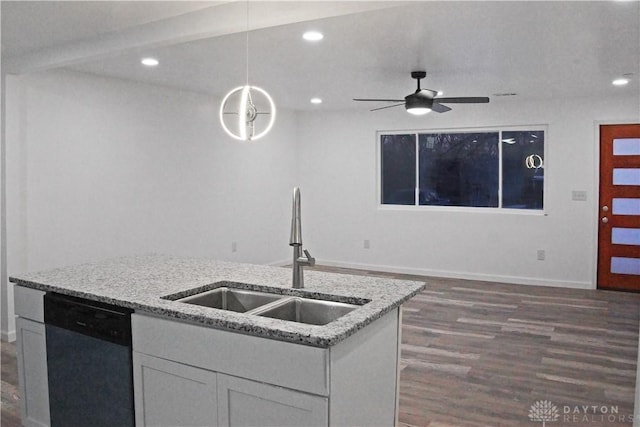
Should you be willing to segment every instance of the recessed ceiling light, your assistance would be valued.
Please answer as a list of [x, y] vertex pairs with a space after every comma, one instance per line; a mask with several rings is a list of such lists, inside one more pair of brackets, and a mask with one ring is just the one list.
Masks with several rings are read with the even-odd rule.
[[443, 91], [437, 91], [437, 96], [441, 96], [445, 93]]
[[308, 41], [319, 41], [323, 39], [323, 34], [317, 31], [308, 31], [303, 34], [303, 39], [307, 40]]
[[149, 57], [145, 58], [144, 57], [141, 61], [142, 64], [149, 67], [157, 66], [159, 63], [159, 61], [157, 59]]
[[313, 98], [311, 98], [310, 101], [312, 104], [321, 104], [323, 102], [321, 98], [315, 97]]
[[612, 84], [616, 86], [623, 86], [629, 83], [629, 79], [627, 78], [619, 78], [612, 81]]

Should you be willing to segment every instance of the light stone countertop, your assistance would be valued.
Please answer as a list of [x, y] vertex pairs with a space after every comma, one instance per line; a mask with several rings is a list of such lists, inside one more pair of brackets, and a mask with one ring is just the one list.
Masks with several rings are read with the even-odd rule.
[[[305, 270], [305, 288], [301, 290], [291, 289], [292, 273], [290, 268], [235, 263], [209, 259], [178, 257], [163, 255], [144, 255], [111, 259], [99, 262], [16, 275], [9, 278], [16, 285], [104, 302], [168, 318], [173, 318], [215, 328], [319, 347], [333, 346], [400, 305], [423, 289], [426, 283], [374, 277], [356, 276]], [[326, 325], [317, 326], [204, 307], [170, 300], [194, 294], [220, 286], [225, 285], [271, 291], [277, 293], [312, 297], [337, 296], [339, 301], [352, 303], [364, 300], [371, 301]]]

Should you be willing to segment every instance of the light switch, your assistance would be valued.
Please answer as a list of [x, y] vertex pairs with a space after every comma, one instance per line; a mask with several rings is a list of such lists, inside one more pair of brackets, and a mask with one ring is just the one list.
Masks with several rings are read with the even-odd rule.
[[575, 201], [587, 201], [587, 192], [585, 191], [572, 190], [572, 200]]

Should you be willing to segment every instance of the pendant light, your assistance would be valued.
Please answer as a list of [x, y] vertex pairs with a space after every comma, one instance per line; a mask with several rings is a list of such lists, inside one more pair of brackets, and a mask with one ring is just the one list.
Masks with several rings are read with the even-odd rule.
[[[275, 105], [269, 94], [261, 88], [249, 85], [249, 0], [246, 4], [246, 81], [245, 85], [233, 89], [223, 98], [219, 112], [220, 121], [225, 132], [234, 139], [241, 141], [256, 141], [268, 133], [274, 124], [276, 113]], [[268, 121], [264, 124], [265, 120], [257, 120], [261, 116], [268, 116]], [[264, 128], [258, 130], [258, 124]]]

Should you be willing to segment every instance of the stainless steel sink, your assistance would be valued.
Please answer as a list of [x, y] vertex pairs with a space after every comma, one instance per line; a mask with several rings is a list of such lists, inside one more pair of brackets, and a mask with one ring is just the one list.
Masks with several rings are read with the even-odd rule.
[[350, 312], [368, 302], [368, 300], [352, 304], [323, 299], [315, 299], [292, 295], [285, 295], [260, 291], [224, 286], [190, 296], [174, 300], [184, 303], [254, 315], [294, 322], [316, 325], [325, 325]]
[[280, 303], [273, 303], [262, 309], [255, 310], [251, 313], [261, 316], [302, 323], [316, 325], [325, 325], [354, 310], [359, 307], [358, 305], [322, 300], [317, 300], [295, 297], [288, 297]]
[[281, 299], [282, 295], [239, 289], [224, 287], [215, 289], [177, 300], [177, 301], [207, 307], [226, 310], [243, 313], [275, 301]]

